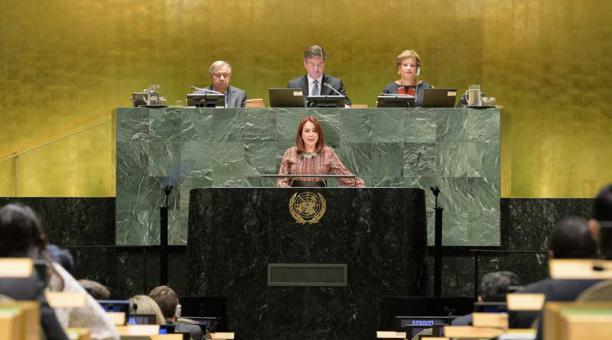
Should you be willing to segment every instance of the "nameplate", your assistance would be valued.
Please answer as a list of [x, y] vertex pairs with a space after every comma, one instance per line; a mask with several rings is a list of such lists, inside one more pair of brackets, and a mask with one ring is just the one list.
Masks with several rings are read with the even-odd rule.
[[408, 333], [404, 332], [386, 331], [377, 331], [376, 334], [377, 339], [405, 339]]
[[235, 335], [235, 333], [233, 332], [217, 332], [213, 333], [209, 333], [211, 337], [211, 339], [220, 340], [230, 340], [234, 339]]
[[513, 293], [511, 294], [507, 294], [507, 306], [508, 310], [513, 311], [538, 311], [542, 310], [545, 300], [545, 294], [529, 294]]
[[150, 336], [150, 339], [153, 340], [183, 340], [183, 335], [181, 334], [163, 334], [159, 335], [156, 335]]
[[116, 327], [117, 331], [120, 336], [148, 336], [159, 335], [159, 325], [129, 325], [125, 326], [120, 326]]
[[444, 335], [449, 338], [479, 338], [492, 339], [497, 337], [505, 332], [500, 329], [484, 327], [460, 326], [444, 326]]
[[557, 259], [551, 259], [548, 264], [549, 264], [550, 277], [554, 279], [612, 279], [612, 261], [596, 260]]
[[488, 327], [506, 329], [508, 328], [508, 313], [478, 313], [476, 312], [472, 314], [473, 318], [473, 326], [478, 327]]
[[347, 286], [347, 264], [315, 264], [293, 263], [275, 263], [273, 264], [268, 264], [268, 286], [308, 286], [312, 287], [335, 286]]
[[115, 326], [118, 326], [125, 325], [126, 321], [126, 316], [125, 312], [106, 312], [106, 314], [111, 320]]
[[66, 331], [67, 334], [69, 339], [74, 340], [90, 340], [91, 338], [91, 333], [90, 329], [86, 328], [68, 328]]
[[84, 307], [86, 303], [86, 293], [71, 292], [51, 292], [47, 291], [45, 294], [47, 300], [50, 306], [54, 308], [75, 308]]
[[0, 261], [0, 277], [5, 278], [24, 278], [31, 277], [33, 273], [33, 260], [29, 258], [2, 258]]

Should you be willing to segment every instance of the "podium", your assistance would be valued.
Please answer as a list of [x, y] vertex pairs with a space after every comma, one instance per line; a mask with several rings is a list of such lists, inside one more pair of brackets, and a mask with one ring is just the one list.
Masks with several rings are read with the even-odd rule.
[[202, 188], [190, 190], [187, 255], [189, 277], [188, 294], [195, 296], [225, 296], [227, 300], [227, 326], [239, 337], [245, 339], [369, 339], [374, 338], [380, 322], [379, 300], [385, 295], [422, 295], [426, 286], [424, 263], [426, 248], [425, 192], [421, 189], [397, 188]]

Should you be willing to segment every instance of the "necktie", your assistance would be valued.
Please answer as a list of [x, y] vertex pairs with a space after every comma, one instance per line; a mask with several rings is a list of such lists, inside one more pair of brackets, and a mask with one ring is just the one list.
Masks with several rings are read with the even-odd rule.
[[314, 80], [313, 82], [312, 91], [311, 95], [312, 95], [316, 96], [320, 94], [319, 93], [318, 80]]

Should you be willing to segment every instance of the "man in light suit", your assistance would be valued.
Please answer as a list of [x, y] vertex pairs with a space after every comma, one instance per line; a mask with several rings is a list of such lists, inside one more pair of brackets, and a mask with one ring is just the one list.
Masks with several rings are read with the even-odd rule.
[[[211, 80], [211, 85], [204, 90], [214, 91], [225, 94], [225, 108], [231, 108], [244, 107], [246, 103], [247, 97], [245, 90], [230, 86], [231, 72], [231, 65], [224, 61], [220, 60], [212, 63], [209, 68], [208, 72]], [[194, 94], [207, 93], [207, 91], [201, 90], [196, 90]]]
[[[345, 96], [345, 106], [350, 106], [351, 103], [344, 89], [342, 80], [328, 75], [324, 74], [324, 68], [327, 57], [324, 49], [317, 45], [313, 45], [304, 52], [304, 67], [307, 73], [306, 75], [290, 80], [287, 86], [289, 88], [301, 88], [305, 96], [322, 95], [338, 95], [338, 92]], [[334, 88], [336, 91], [332, 90], [328, 85]]]

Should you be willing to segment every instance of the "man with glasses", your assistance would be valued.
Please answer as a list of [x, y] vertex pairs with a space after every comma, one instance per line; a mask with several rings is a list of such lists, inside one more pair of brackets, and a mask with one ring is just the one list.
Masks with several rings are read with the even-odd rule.
[[197, 94], [214, 93], [221, 93], [225, 95], [225, 108], [231, 108], [244, 107], [246, 103], [247, 97], [245, 90], [230, 86], [231, 73], [232, 73], [231, 65], [224, 61], [220, 60], [212, 63], [209, 68], [208, 72], [211, 80], [211, 85], [204, 89], [200, 89], [193, 93]]

